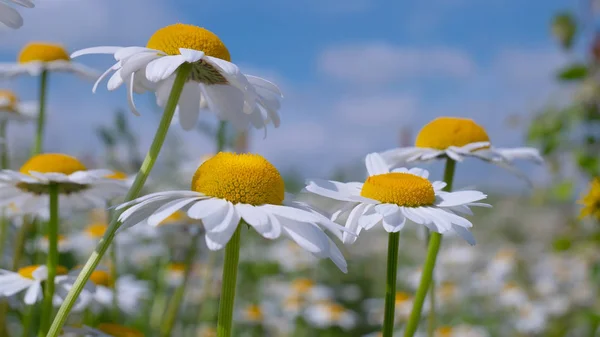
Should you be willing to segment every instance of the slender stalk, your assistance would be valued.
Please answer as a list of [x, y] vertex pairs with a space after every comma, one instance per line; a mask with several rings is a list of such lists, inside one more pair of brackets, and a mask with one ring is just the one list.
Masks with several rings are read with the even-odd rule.
[[226, 246], [225, 252], [222, 281], [221, 298], [220, 296], [217, 329], [217, 337], [230, 337], [232, 334], [232, 322], [234, 305], [237, 279], [237, 275], [239, 256], [242, 223], [241, 221], [234, 234]]
[[36, 155], [42, 153], [43, 149], [43, 141], [45, 124], [46, 96], [48, 76], [48, 70], [43, 70], [40, 76], [39, 104], [39, 110], [37, 122], [37, 128], [35, 141], [33, 150], [32, 151], [32, 155]]
[[22, 326], [23, 328], [21, 336], [24, 337], [30, 337], [30, 329], [33, 324], [32, 323], [34, 312], [35, 306], [33, 305], [28, 305], [30, 306], [26, 306], [23, 314], [22, 321]]
[[153, 302], [151, 307], [149, 311], [149, 323], [146, 327], [146, 334], [149, 334], [153, 331], [159, 331], [162, 322], [161, 318], [162, 318], [165, 311], [166, 304], [167, 300], [167, 295], [165, 291], [166, 283], [166, 258], [162, 257], [164, 258], [159, 259], [158, 266], [159, 272], [155, 273], [154, 284], [155, 284], [154, 289], [155, 289], [154, 293]]
[[182, 283], [177, 288], [168, 306], [161, 330], [161, 337], [169, 337], [175, 324], [176, 320], [185, 292], [193, 267], [193, 263], [196, 255], [199, 238], [199, 234], [192, 235], [192, 243], [186, 255], [184, 263], [185, 263], [184, 276]]
[[[111, 259], [110, 268], [110, 274], [113, 280], [118, 280], [117, 263], [117, 246], [112, 244], [110, 251], [110, 261]], [[118, 296], [118, 287], [115, 286], [113, 289], [112, 306], [112, 318], [114, 322], [118, 322], [120, 315]]]
[[50, 183], [49, 188], [49, 195], [50, 219], [48, 225], [48, 239], [49, 245], [47, 257], [47, 278], [45, 282], [44, 292], [39, 333], [39, 337], [44, 337], [48, 330], [53, 310], [53, 299], [55, 288], [55, 279], [58, 262], [58, 206], [59, 200], [58, 183]]
[[[177, 75], [175, 80], [161, 120], [153, 141], [149, 150], [140, 168], [135, 180], [125, 198], [125, 202], [132, 200], [138, 196], [147, 178], [155, 163], [165, 139], [184, 85], [191, 70], [192, 65], [188, 63], [184, 63], [178, 68]], [[118, 217], [121, 212], [116, 212], [103, 238], [98, 244], [96, 250], [87, 261], [60, 308], [56, 317], [48, 333], [47, 337], [57, 337], [61, 330], [76, 300], [86, 283], [104, 255], [113, 240], [119, 226]]]
[[[405, 328], [404, 337], [412, 337], [418, 328], [424, 301], [432, 283], [433, 275], [438, 252], [441, 245], [442, 236], [440, 233], [432, 232], [429, 239], [428, 250], [424, 264], [420, 282], [413, 304], [410, 316]], [[444, 172], [444, 180], [447, 184], [444, 190], [447, 191], [452, 191], [453, 180], [456, 162], [448, 157]], [[435, 330], [435, 324], [434, 324], [428, 328]]]
[[[9, 222], [7, 218], [5, 216], [6, 212], [6, 208], [2, 208], [0, 216], [0, 257], [4, 257], [5, 244], [6, 244], [8, 234], [9, 226]], [[1, 259], [0, 262], [0, 268], [2, 268], [3, 261]]]
[[8, 143], [6, 130], [7, 128], [7, 122], [7, 120], [0, 121], [0, 145], [1, 143], [0, 152], [0, 167], [3, 169], [8, 169], [9, 167], [9, 160]]
[[398, 256], [399, 244], [399, 232], [394, 233], [389, 233], [388, 245], [387, 268], [386, 282], [385, 303], [383, 330], [383, 337], [392, 337], [394, 332], [395, 306], [397, 275]]
[[12, 270], [17, 270], [24, 251], [24, 248], [27, 237], [27, 233], [30, 228], [34, 228], [34, 225], [27, 216], [23, 216], [23, 222], [17, 234], [15, 242], [12, 265]]

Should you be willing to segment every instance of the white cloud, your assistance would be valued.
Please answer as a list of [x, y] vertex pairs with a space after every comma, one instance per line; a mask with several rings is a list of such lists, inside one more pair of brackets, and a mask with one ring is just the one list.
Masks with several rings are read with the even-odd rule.
[[448, 47], [418, 48], [397, 46], [384, 42], [367, 42], [355, 44], [330, 47], [322, 52], [318, 59], [318, 67], [325, 75], [341, 81], [357, 84], [385, 84], [409, 78], [427, 76], [445, 76], [463, 78], [472, 75], [476, 67], [468, 54], [461, 50]]
[[35, 8], [21, 11], [25, 23], [21, 29], [0, 32], [3, 43], [0, 50], [7, 51], [19, 50], [27, 41], [37, 40], [50, 41], [65, 44], [69, 49], [92, 46], [100, 44], [108, 45], [135, 44], [145, 43], [151, 34], [157, 29], [165, 25], [175, 23], [177, 17], [170, 2], [148, 0], [54, 0], [52, 1], [38, 1]]
[[380, 127], [390, 123], [395, 123], [406, 122], [411, 119], [413, 115], [417, 110], [417, 98], [408, 94], [392, 94], [368, 96], [350, 96], [340, 99], [335, 105], [333, 111], [335, 117], [341, 119], [346, 123], [367, 127]]

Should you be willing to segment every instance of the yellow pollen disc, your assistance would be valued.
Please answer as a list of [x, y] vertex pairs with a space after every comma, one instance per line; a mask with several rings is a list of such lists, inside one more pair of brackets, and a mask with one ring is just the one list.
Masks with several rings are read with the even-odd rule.
[[143, 333], [137, 330], [120, 325], [108, 323], [103, 323], [99, 325], [98, 324], [97, 329], [114, 337], [144, 337]]
[[595, 177], [590, 184], [589, 191], [584, 197], [577, 202], [585, 207], [580, 212], [579, 218], [582, 219], [589, 216], [596, 220], [600, 220], [600, 179]]
[[185, 271], [186, 265], [183, 263], [172, 263], [167, 266], [168, 270], [172, 272], [181, 273]]
[[108, 175], [104, 178], [119, 180], [124, 180], [127, 178], [127, 174], [123, 173], [125, 172], [117, 171], [113, 171], [113, 174]]
[[88, 226], [85, 230], [85, 231], [90, 237], [95, 238], [101, 238], [104, 234], [105, 233], [108, 226], [107, 224], [99, 223], [95, 224], [93, 224]]
[[441, 327], [437, 329], [436, 334], [437, 337], [451, 337], [453, 334], [453, 329], [450, 327], [444, 326], [446, 327]]
[[307, 292], [315, 286], [315, 284], [313, 280], [305, 278], [300, 278], [302, 279], [297, 279], [292, 282], [292, 289], [295, 291], [299, 293], [305, 293]]
[[109, 273], [105, 271], [101, 270], [96, 270], [91, 273], [90, 279], [95, 285], [99, 285], [107, 287], [111, 287], [113, 285], [113, 281]]
[[159, 225], [159, 226], [171, 224], [179, 224], [191, 222], [192, 219], [188, 218], [186, 214], [182, 211], [177, 211], [162, 221]]
[[[30, 265], [32, 266], [27, 266], [19, 269], [17, 272], [22, 277], [30, 279], [34, 279], [33, 274], [41, 265]], [[64, 275], [67, 273], [67, 269], [65, 267], [61, 266], [57, 266], [56, 271], [56, 275]]]
[[221, 152], [202, 164], [197, 170], [192, 179], [191, 189], [209, 196], [226, 200], [234, 204], [241, 203], [257, 206], [265, 204], [282, 205], [284, 198], [284, 181], [276, 168], [262, 156], [254, 154], [240, 154]]
[[284, 302], [284, 304], [285, 308], [293, 310], [300, 308], [304, 303], [304, 299], [300, 296], [295, 295], [293, 296], [287, 297]]
[[361, 196], [379, 201], [383, 203], [395, 204], [399, 206], [410, 207], [416, 207], [432, 205], [435, 200], [435, 193], [431, 182], [427, 179], [408, 173], [387, 173], [368, 177], [363, 186], [361, 192]]
[[[57, 239], [58, 243], [64, 242], [62, 243], [66, 242], [66, 236], [62, 235], [59, 234], [58, 237], [58, 241]], [[44, 241], [48, 242], [49, 240], [48, 241], [48, 236], [46, 235], [44, 236], [43, 237], [43, 241]]]
[[333, 320], [338, 320], [342, 315], [345, 311], [344, 307], [336, 303], [329, 303], [325, 305], [328, 311], [331, 315]]
[[34, 171], [42, 173], [62, 173], [68, 175], [78, 171], [83, 171], [87, 169], [79, 160], [74, 157], [68, 155], [56, 153], [46, 153], [33, 156], [21, 167], [20, 172], [24, 174], [29, 174], [30, 171]]
[[257, 305], [255, 304], [251, 304], [246, 307], [245, 310], [246, 317], [250, 320], [254, 321], [258, 321], [262, 320], [263, 316], [261, 308]]
[[402, 292], [397, 292], [395, 298], [395, 304], [398, 305], [406, 302], [410, 300], [411, 298], [411, 297], [408, 293]]
[[21, 51], [18, 57], [17, 61], [20, 63], [34, 62], [36, 61], [45, 62], [49, 62], [61, 60], [66, 61], [70, 61], [70, 57], [68, 53], [63, 46], [58, 44], [38, 42], [33, 42], [26, 45]]
[[439, 117], [428, 123], [422, 128], [417, 136], [415, 143], [417, 147], [438, 149], [443, 150], [451, 146], [461, 147], [468, 144], [479, 142], [489, 142], [490, 140], [484, 128], [477, 124], [472, 119], [448, 117]]
[[0, 90], [0, 100], [2, 100], [6, 101], [6, 104], [0, 105], [0, 108], [14, 112], [16, 110], [16, 106], [18, 102], [18, 98], [14, 92], [9, 90]]
[[167, 26], [156, 31], [150, 38], [147, 44], [147, 48], [159, 50], [169, 55], [180, 55], [180, 48], [202, 51], [205, 55], [214, 57], [231, 62], [230, 54], [227, 48], [217, 35], [206, 29], [192, 25], [179, 23]]

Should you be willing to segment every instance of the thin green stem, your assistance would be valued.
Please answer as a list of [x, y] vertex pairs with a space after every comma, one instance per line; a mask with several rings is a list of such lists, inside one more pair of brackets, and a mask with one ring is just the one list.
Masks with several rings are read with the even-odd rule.
[[[5, 244], [6, 244], [8, 234], [9, 226], [9, 221], [5, 216], [6, 210], [4, 207], [1, 211], [0, 218], [0, 257], [4, 257]], [[0, 268], [4, 267], [1, 264], [1, 259], [0, 261]]]
[[[154, 139], [133, 183], [125, 198], [125, 202], [132, 200], [138, 196], [147, 178], [155, 163], [165, 139], [184, 85], [192, 68], [192, 64], [184, 63], [178, 68], [177, 75]], [[110, 224], [103, 238], [98, 244], [96, 250], [92, 254], [84, 266], [65, 300], [61, 306], [55, 319], [48, 333], [47, 337], [57, 337], [61, 330], [76, 300], [83, 288], [109, 247], [120, 225], [118, 218], [121, 212], [115, 212]]]
[[48, 225], [48, 242], [49, 242], [47, 258], [47, 278], [45, 282], [43, 303], [42, 306], [40, 327], [38, 336], [44, 337], [48, 330], [53, 310], [53, 299], [55, 288], [55, 279], [58, 262], [58, 214], [59, 200], [58, 183], [50, 183], [49, 188], [49, 197], [50, 217]]
[[40, 76], [39, 104], [39, 110], [37, 122], [37, 128], [35, 141], [33, 150], [32, 151], [32, 155], [36, 155], [42, 153], [43, 149], [43, 141], [45, 124], [46, 96], [48, 77], [48, 70], [43, 70]]
[[222, 281], [221, 298], [220, 296], [217, 329], [217, 337], [230, 337], [232, 333], [232, 323], [235, 297], [240, 246], [241, 231], [242, 223], [240, 223], [234, 234], [226, 246], [225, 252]]
[[[117, 261], [117, 246], [112, 244], [110, 251], [110, 261], [111, 259], [110, 268], [110, 274], [113, 280], [118, 280]], [[120, 312], [118, 302], [118, 287], [113, 287], [112, 308], [112, 317], [114, 322], [119, 322]]]
[[29, 216], [24, 216], [22, 224], [17, 234], [15, 241], [14, 251], [12, 265], [12, 270], [16, 270], [19, 266], [20, 261], [23, 255], [25, 244], [27, 237], [27, 233], [30, 228], [34, 228], [34, 224], [30, 220]]
[[23, 314], [22, 321], [22, 326], [23, 328], [21, 336], [24, 337], [30, 337], [30, 329], [32, 325], [33, 315], [34, 317], [35, 306], [33, 305], [28, 305], [30, 306], [26, 306]]
[[394, 332], [395, 308], [396, 287], [397, 279], [398, 254], [400, 232], [396, 232], [394, 233], [389, 233], [388, 245], [387, 268], [386, 282], [385, 301], [384, 319], [383, 328], [383, 337], [392, 337]]
[[[427, 294], [432, 284], [434, 270], [438, 252], [441, 245], [442, 237], [441, 233], [431, 232], [426, 258], [424, 264], [420, 282], [413, 304], [412, 310], [405, 328], [404, 337], [412, 337], [417, 330], [421, 316], [422, 308]], [[456, 162], [448, 157], [444, 172], [444, 181], [448, 185], [443, 189], [446, 191], [452, 191], [453, 180]], [[427, 329], [433, 329], [435, 332], [435, 323]], [[435, 313], [433, 318], [435, 321]]]
[[7, 120], [0, 121], [0, 145], [1, 143], [0, 150], [0, 167], [3, 169], [9, 169], [9, 155], [8, 148], [7, 131], [6, 133], [7, 127], [7, 122]]
[[155, 291], [154, 292], [153, 302], [151, 307], [149, 311], [149, 323], [146, 328], [146, 334], [149, 334], [153, 331], [159, 331], [162, 322], [161, 318], [162, 318], [164, 314], [167, 301], [167, 295], [165, 290], [166, 284], [166, 267], [165, 256], [158, 261], [159, 271], [155, 275], [154, 282], [155, 286], [154, 287]]
[[161, 330], [161, 337], [169, 337], [175, 324], [185, 292], [193, 267], [194, 260], [196, 255], [199, 238], [199, 234], [192, 235], [192, 243], [186, 255], [184, 263], [185, 265], [183, 281], [177, 288], [168, 306]]

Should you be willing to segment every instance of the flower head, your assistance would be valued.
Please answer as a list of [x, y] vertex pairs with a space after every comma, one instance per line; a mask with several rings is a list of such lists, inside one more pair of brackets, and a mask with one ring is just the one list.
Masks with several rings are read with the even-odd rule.
[[179, 67], [184, 64], [192, 65], [178, 104], [178, 121], [186, 131], [194, 127], [198, 119], [200, 109], [207, 107], [221, 119], [230, 121], [237, 129], [244, 129], [250, 124], [257, 128], [262, 128], [272, 122], [276, 128], [279, 124], [279, 114], [281, 93], [275, 84], [261, 78], [243, 74], [231, 60], [230, 54], [227, 48], [217, 35], [204, 28], [178, 23], [158, 29], [150, 38], [145, 47], [98, 47], [85, 49], [74, 53], [72, 57], [88, 54], [113, 54], [117, 62], [100, 77], [93, 88], [94, 92], [101, 80], [114, 71], [108, 83], [108, 89], [113, 90], [126, 82], [128, 89], [128, 96], [130, 107], [135, 114], [139, 114], [133, 100], [133, 92], [142, 93], [148, 91], [155, 92], [158, 105], [165, 107]]
[[104, 178], [111, 171], [103, 170], [87, 170], [84, 164], [74, 157], [58, 153], [47, 153], [34, 156], [27, 161], [18, 172], [10, 170], [0, 170], [0, 192], [4, 197], [0, 202], [0, 206], [5, 206], [13, 204], [24, 214], [44, 214], [48, 210], [50, 187], [56, 185], [59, 195], [59, 205], [63, 211], [70, 211], [105, 206], [105, 202], [124, 193], [127, 187], [120, 181]]
[[589, 216], [596, 220], [596, 221], [600, 221], [600, 178], [594, 178], [590, 183], [588, 193], [584, 196], [578, 202], [584, 206], [580, 213], [580, 218], [584, 218]]
[[[432, 231], [443, 233], [454, 231], [473, 245], [476, 241], [468, 230], [473, 224], [458, 214], [471, 214], [470, 206], [490, 206], [477, 202], [486, 198], [485, 194], [475, 191], [446, 192], [442, 189], [447, 185], [440, 181], [430, 182], [428, 179], [429, 171], [417, 168], [410, 169], [402, 168], [390, 171], [380, 155], [373, 153], [366, 156], [366, 165], [369, 176], [364, 183], [342, 183], [333, 181], [309, 180], [306, 190], [310, 199], [312, 194], [319, 197], [335, 200], [330, 209], [324, 211], [334, 220], [345, 224], [346, 228], [357, 235], [364, 229], [367, 230], [381, 223], [387, 232], [398, 232], [403, 228], [407, 220], [426, 226]], [[344, 242], [353, 243], [356, 237], [344, 232]]]
[[18, 97], [13, 91], [9, 90], [0, 90], [0, 121], [14, 120], [18, 121], [22, 121], [33, 120], [37, 114], [38, 108], [37, 103], [33, 102], [21, 102]]
[[346, 271], [346, 263], [338, 248], [319, 226], [325, 226], [331, 230], [342, 231], [340, 226], [330, 224], [323, 218], [309, 211], [284, 205], [284, 182], [276, 168], [263, 157], [255, 154], [237, 154], [221, 152], [203, 163], [197, 170], [192, 179], [190, 191], [175, 191], [154, 193], [120, 205], [117, 209], [130, 207], [119, 216], [123, 229], [145, 221], [152, 226], [157, 226], [174, 213], [180, 210], [186, 212], [189, 218], [201, 220], [205, 230], [205, 241], [210, 250], [219, 250], [225, 246], [242, 220], [261, 234], [264, 238], [275, 239], [282, 235], [288, 236], [303, 248], [318, 257], [327, 257], [332, 259], [340, 269]]
[[413, 162], [424, 162], [436, 159], [450, 158], [460, 162], [466, 157], [474, 157], [497, 165], [507, 169], [521, 177], [527, 178], [513, 166], [513, 161], [517, 159], [525, 159], [539, 164], [543, 162], [538, 150], [533, 148], [496, 148], [492, 146], [489, 136], [484, 128], [471, 119], [452, 117], [439, 117], [428, 123], [421, 129], [416, 138], [414, 147], [397, 148], [380, 153], [390, 168]]

